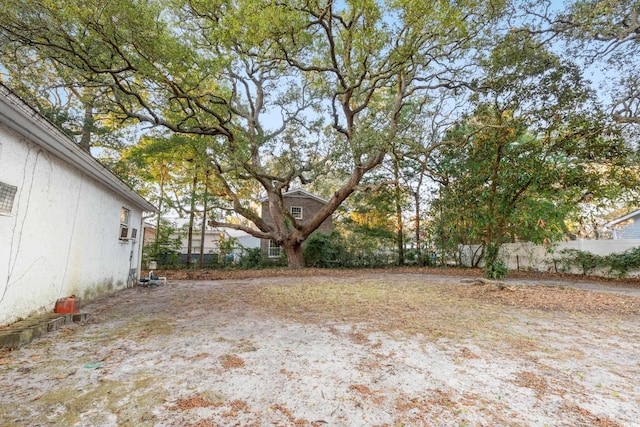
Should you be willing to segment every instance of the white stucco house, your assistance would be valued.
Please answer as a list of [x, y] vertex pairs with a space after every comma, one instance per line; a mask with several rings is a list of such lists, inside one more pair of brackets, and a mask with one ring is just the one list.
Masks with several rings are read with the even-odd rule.
[[224, 232], [225, 238], [230, 239], [235, 239], [236, 245], [239, 249], [254, 249], [260, 247], [260, 239], [247, 233], [247, 232], [230, 228], [219, 227], [218, 230]]
[[[243, 231], [224, 227], [216, 227], [211, 229], [206, 229], [204, 237], [204, 251], [206, 262], [211, 262], [212, 258], [219, 259], [221, 252], [221, 241], [233, 240], [233, 259], [237, 261], [243, 256], [244, 249], [260, 248], [260, 239], [257, 238]], [[200, 230], [196, 230], [193, 234], [191, 251], [192, 263], [196, 263], [199, 259], [201, 246], [202, 234]], [[180, 253], [183, 257], [183, 263], [186, 259], [186, 255], [188, 252], [188, 236], [183, 232], [171, 237], [180, 239], [181, 243]], [[228, 257], [231, 254], [223, 254]]]
[[28, 105], [6, 87], [0, 83], [0, 325], [5, 325], [38, 312], [52, 311], [58, 298], [75, 294], [85, 302], [126, 287], [136, 281], [140, 270], [143, 222], [144, 212], [152, 212], [156, 209]]
[[640, 210], [636, 210], [607, 223], [603, 226], [605, 230], [610, 230], [612, 234], [612, 239], [616, 240], [629, 239], [640, 239]]

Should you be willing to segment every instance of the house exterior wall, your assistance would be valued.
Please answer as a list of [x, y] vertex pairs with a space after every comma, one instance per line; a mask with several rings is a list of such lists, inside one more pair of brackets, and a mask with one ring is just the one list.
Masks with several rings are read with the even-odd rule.
[[260, 239], [249, 234], [243, 231], [227, 228], [220, 228], [225, 233], [226, 237], [224, 238], [231, 238], [236, 239], [237, 245], [240, 253], [245, 249], [252, 249], [260, 247]]
[[[38, 312], [51, 311], [59, 297], [76, 295], [84, 302], [126, 287], [128, 282], [136, 279], [140, 256], [140, 242], [142, 238], [142, 208], [118, 193], [109, 189], [76, 167], [51, 154], [35, 143], [0, 123], [0, 182], [18, 187], [10, 213], [0, 213], [0, 325], [4, 325]], [[120, 214], [123, 207], [130, 210], [129, 228], [138, 230], [137, 240], [120, 240]]]
[[[242, 231], [220, 227], [213, 230], [207, 230], [205, 234], [204, 255], [210, 255], [220, 256], [220, 244], [221, 240], [235, 239], [236, 243], [236, 247], [233, 253], [233, 260], [239, 260], [243, 255], [245, 249], [258, 248], [261, 240]], [[199, 261], [201, 234], [200, 230], [195, 230], [192, 237], [193, 242], [192, 247], [192, 263]], [[184, 233], [178, 233], [171, 238], [179, 238], [181, 242], [180, 252], [186, 261], [186, 256], [188, 248], [188, 236]]]
[[[220, 250], [220, 231], [205, 231], [204, 246], [204, 254], [218, 254]], [[199, 258], [201, 242], [201, 231], [197, 230], [194, 230], [192, 236], [192, 258], [197, 260]], [[180, 238], [181, 243], [180, 252], [182, 254], [188, 254], [188, 236], [186, 232], [174, 235], [172, 238]]]
[[[285, 208], [289, 210], [293, 206], [302, 207], [303, 211], [303, 219], [299, 222], [303, 223], [313, 216], [317, 212], [321, 209], [324, 204], [320, 201], [303, 194], [294, 194], [292, 195], [285, 195], [283, 198]], [[315, 232], [326, 233], [331, 233], [333, 230], [332, 216], [329, 216], [320, 226]], [[268, 208], [268, 202], [262, 202], [262, 217], [264, 221], [270, 224], [274, 224]], [[265, 239], [261, 239], [261, 249], [263, 253], [268, 253], [269, 244], [269, 240]]]
[[154, 243], [156, 238], [156, 230], [155, 226], [148, 224], [150, 223], [145, 223], [143, 227], [143, 245], [148, 245]]

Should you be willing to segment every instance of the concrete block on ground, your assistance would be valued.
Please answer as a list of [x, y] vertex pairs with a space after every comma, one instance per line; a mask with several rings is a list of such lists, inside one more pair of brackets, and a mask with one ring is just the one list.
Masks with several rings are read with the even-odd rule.
[[32, 325], [24, 329], [31, 329], [32, 331], [31, 340], [35, 339], [40, 337], [44, 335], [48, 332], [48, 326], [46, 322], [41, 321]]
[[30, 333], [27, 333], [31, 339], [39, 338], [43, 335], [48, 331], [48, 324], [41, 319], [27, 319], [20, 322], [10, 329], [21, 331], [30, 331]]
[[88, 313], [77, 313], [79, 314], [74, 314], [72, 315], [73, 319], [73, 322], [77, 323], [85, 321], [88, 319], [89, 315]]
[[18, 348], [32, 341], [33, 337], [33, 330], [28, 328], [25, 329], [5, 330], [0, 331], [0, 347], [7, 348]]
[[57, 315], [53, 317], [52, 317], [46, 322], [47, 324], [47, 330], [50, 331], [58, 330], [59, 329], [65, 325], [69, 323], [67, 317], [67, 315]]
[[48, 313], [43, 315], [39, 315], [27, 318], [14, 323], [4, 330], [0, 330], [0, 347], [9, 348], [18, 348], [47, 333], [58, 329], [73, 322], [75, 316], [81, 316], [79, 315], [54, 313]]

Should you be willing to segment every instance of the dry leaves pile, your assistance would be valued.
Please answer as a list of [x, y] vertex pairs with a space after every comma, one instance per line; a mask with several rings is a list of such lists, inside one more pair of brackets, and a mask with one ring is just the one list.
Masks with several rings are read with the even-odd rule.
[[507, 289], [500, 290], [491, 285], [482, 285], [478, 286], [452, 287], [452, 292], [459, 297], [470, 298], [501, 305], [551, 311], [574, 312], [581, 313], [621, 315], [640, 314], [640, 299], [633, 297], [568, 288], [563, 286], [532, 286], [526, 285], [512, 286]]
[[[327, 321], [366, 324], [373, 328], [387, 332], [400, 331], [408, 333], [418, 333], [435, 339], [444, 337], [455, 338], [470, 336], [482, 331], [493, 329], [493, 325], [509, 323], [514, 310], [527, 309], [591, 316], [623, 316], [640, 314], [640, 298], [554, 286], [532, 285], [510, 286], [506, 289], [500, 290], [491, 285], [465, 285], [452, 280], [437, 282], [429, 281], [428, 287], [420, 276], [398, 274], [385, 276], [386, 280], [371, 278], [342, 281], [334, 277], [322, 277], [285, 286], [270, 282], [255, 286], [231, 286], [207, 296], [210, 304], [226, 307], [250, 306], [271, 315], [302, 322], [314, 323]], [[355, 342], [362, 341], [363, 337], [353, 336]]]
[[[303, 269], [299, 270], [276, 269], [262, 270], [206, 270], [190, 271], [186, 270], [160, 271], [156, 274], [165, 275], [173, 280], [239, 280], [282, 277], [293, 278], [300, 277], [321, 278], [326, 277], [327, 281], [318, 285], [325, 291], [339, 282], [338, 278], [373, 278], [384, 272], [398, 278], [388, 285], [401, 284], [408, 281], [415, 284], [415, 276], [425, 275], [432, 276], [446, 275], [450, 278], [447, 291], [457, 298], [466, 298], [505, 306], [555, 311], [601, 314], [640, 314], [640, 303], [637, 298], [621, 296], [608, 293], [589, 292], [568, 287], [562, 284], [578, 283], [585, 281], [613, 286], [626, 285], [640, 288], [640, 278], [613, 279], [591, 276], [587, 277], [576, 275], [517, 271], [511, 272], [509, 277], [526, 284], [528, 279], [558, 282], [558, 286], [509, 286], [511, 292], [501, 291], [490, 285], [472, 286], [455, 286], [457, 278], [482, 276], [479, 269], [441, 268], [412, 268], [408, 267], [380, 270], [364, 269], [352, 270]], [[296, 303], [290, 301], [290, 308], [309, 311], [309, 307], [304, 307], [303, 300]], [[413, 295], [406, 301], [395, 300], [392, 302], [412, 306]], [[279, 290], [274, 296], [281, 296], [285, 293]], [[362, 289], [352, 288], [354, 292], [361, 293]], [[314, 298], [318, 295], [305, 295], [305, 298]], [[344, 295], [334, 295], [334, 299], [344, 297]], [[382, 296], [379, 291], [373, 298]], [[350, 292], [345, 290], [347, 300]], [[258, 296], [261, 303], [265, 301]]]

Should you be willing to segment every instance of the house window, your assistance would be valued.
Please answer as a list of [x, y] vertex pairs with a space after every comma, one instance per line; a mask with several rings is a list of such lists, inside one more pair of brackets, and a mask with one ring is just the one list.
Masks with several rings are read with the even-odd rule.
[[269, 240], [268, 255], [269, 258], [276, 258], [280, 257], [281, 249], [280, 245], [275, 241], [273, 240]]
[[17, 191], [17, 187], [0, 182], [0, 213], [5, 213], [10, 214], [12, 210], [14, 201], [15, 195]]
[[303, 219], [303, 207], [299, 206], [292, 206], [290, 209], [291, 215], [296, 219]]
[[200, 253], [200, 246], [201, 242], [202, 241], [193, 239], [192, 242], [192, 249], [191, 251], [192, 255], [199, 255]]
[[121, 211], [120, 222], [120, 229], [119, 240], [127, 240], [129, 236], [130, 210], [122, 207]]

